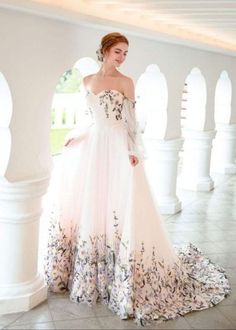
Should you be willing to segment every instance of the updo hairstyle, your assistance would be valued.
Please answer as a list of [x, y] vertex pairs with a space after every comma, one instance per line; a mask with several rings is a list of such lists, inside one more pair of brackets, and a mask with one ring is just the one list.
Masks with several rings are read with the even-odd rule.
[[106, 51], [109, 51], [111, 47], [112, 47], [118, 43], [122, 42], [127, 44], [128, 46], [129, 44], [129, 42], [127, 38], [123, 35], [117, 32], [113, 32], [106, 35], [101, 39], [101, 43], [97, 51], [96, 52], [98, 60], [99, 61], [103, 62], [104, 56]]

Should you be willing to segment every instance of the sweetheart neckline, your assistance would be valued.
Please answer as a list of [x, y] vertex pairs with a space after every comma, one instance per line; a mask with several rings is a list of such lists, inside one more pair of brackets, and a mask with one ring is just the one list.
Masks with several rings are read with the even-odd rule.
[[104, 89], [100, 91], [101, 92], [95, 94], [95, 93], [90, 90], [87, 89], [87, 92], [95, 96], [98, 96], [103, 93], [109, 91], [113, 91], [119, 93], [121, 95], [125, 98], [133, 102], [137, 102], [131, 98], [130, 98], [126, 96], [121, 92], [115, 89]]

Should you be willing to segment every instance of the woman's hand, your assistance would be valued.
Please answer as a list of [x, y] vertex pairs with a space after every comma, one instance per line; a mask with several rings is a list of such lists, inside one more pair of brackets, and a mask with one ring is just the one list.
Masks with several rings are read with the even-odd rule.
[[66, 137], [64, 142], [64, 146], [66, 147], [75, 145], [82, 141], [84, 137], [85, 136], [80, 135], [82, 136], [74, 137]]
[[70, 132], [65, 136], [64, 145], [64, 147], [68, 147], [75, 145], [79, 143], [86, 138], [87, 134], [87, 131], [82, 132], [82, 131], [79, 133], [75, 131], [77, 130], [74, 130]]
[[64, 144], [65, 148], [67, 146], [73, 145], [74, 144], [76, 139], [74, 138], [67, 138], [69, 139], [65, 139]]
[[139, 162], [138, 158], [137, 157], [133, 155], [129, 155], [129, 159], [132, 166], [136, 166]]

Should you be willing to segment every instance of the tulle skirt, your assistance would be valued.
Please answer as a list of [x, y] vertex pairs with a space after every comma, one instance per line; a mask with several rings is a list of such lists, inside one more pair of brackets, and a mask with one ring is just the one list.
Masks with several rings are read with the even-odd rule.
[[58, 292], [69, 290], [71, 301], [93, 304], [100, 301], [122, 318], [133, 318], [143, 325], [148, 321], [172, 319], [194, 310], [199, 310], [214, 306], [226, 297], [231, 291], [224, 269], [214, 264], [191, 243], [179, 249], [173, 247], [169, 238], [156, 201], [148, 183], [143, 162], [132, 168], [127, 151], [127, 136], [123, 125], [119, 124], [102, 128], [95, 124], [87, 135], [80, 143], [64, 148], [61, 159], [60, 170], [60, 183], [51, 209], [47, 252], [45, 258], [45, 277], [51, 291]]

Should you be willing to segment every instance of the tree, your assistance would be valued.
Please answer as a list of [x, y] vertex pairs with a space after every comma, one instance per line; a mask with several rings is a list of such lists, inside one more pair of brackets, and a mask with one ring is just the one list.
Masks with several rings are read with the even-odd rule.
[[67, 70], [61, 77], [56, 87], [56, 93], [75, 93], [79, 92], [82, 79], [82, 75], [80, 73], [78, 69], [74, 68]]

